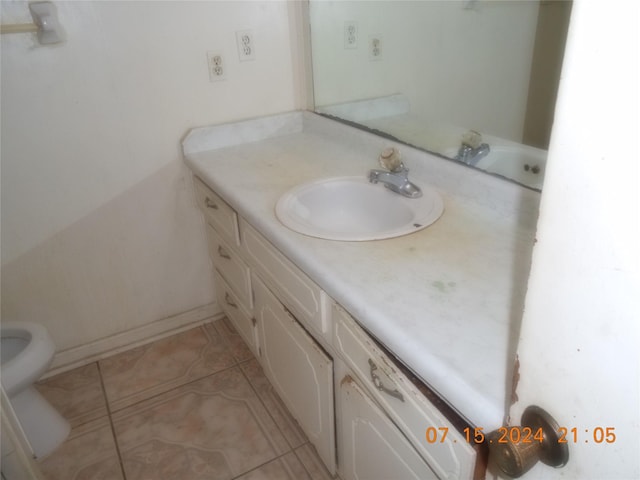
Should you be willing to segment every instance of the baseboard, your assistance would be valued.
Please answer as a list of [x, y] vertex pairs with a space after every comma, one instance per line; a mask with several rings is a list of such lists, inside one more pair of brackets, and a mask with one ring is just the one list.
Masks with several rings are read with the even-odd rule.
[[212, 322], [224, 316], [217, 302], [209, 304], [123, 332], [83, 345], [62, 351], [55, 354], [51, 365], [42, 378], [46, 378], [75, 368], [83, 366], [101, 359], [144, 344], [149, 343], [164, 337], [169, 336], [205, 323]]

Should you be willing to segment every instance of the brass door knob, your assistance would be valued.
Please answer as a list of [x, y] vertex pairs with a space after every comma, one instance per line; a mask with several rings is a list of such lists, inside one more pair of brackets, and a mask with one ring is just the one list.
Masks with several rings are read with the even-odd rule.
[[523, 413], [520, 427], [514, 426], [502, 427], [486, 436], [489, 443], [489, 461], [508, 477], [518, 478], [528, 471], [539, 461], [551, 466], [559, 468], [565, 465], [569, 459], [568, 444], [562, 442], [559, 426], [553, 417], [540, 407], [530, 405]]

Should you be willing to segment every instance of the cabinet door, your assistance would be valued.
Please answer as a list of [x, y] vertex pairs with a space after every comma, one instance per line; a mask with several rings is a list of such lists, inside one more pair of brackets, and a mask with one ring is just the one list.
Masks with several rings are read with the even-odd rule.
[[346, 375], [340, 383], [339, 402], [340, 400], [340, 447], [341, 477], [345, 480], [386, 480], [390, 479], [403, 480], [421, 480], [438, 478], [388, 417], [358, 385], [350, 375]]
[[253, 282], [255, 294], [255, 313], [258, 324], [260, 359], [266, 375], [292, 414], [315, 447], [330, 473], [335, 473], [335, 441], [333, 399], [333, 361], [265, 286], [260, 280], [254, 277]]

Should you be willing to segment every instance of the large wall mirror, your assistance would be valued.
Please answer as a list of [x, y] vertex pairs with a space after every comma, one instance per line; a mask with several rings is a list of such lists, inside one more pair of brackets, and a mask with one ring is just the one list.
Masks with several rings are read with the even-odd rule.
[[310, 10], [315, 111], [377, 131], [408, 144], [510, 179], [532, 188], [541, 189], [571, 6], [570, 0], [478, 0], [348, 1], [310, 0]]

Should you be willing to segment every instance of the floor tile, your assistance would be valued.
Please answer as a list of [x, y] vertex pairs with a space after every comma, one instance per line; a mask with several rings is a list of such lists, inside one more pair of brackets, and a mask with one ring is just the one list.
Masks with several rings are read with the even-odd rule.
[[307, 437], [293, 418], [275, 390], [264, 374], [263, 369], [255, 358], [251, 360], [240, 365], [243, 371], [260, 398], [287, 440], [291, 448], [299, 447], [308, 441]]
[[107, 409], [97, 364], [93, 363], [68, 371], [49, 378], [37, 383], [36, 388], [56, 409], [66, 419], [70, 422], [72, 428], [107, 415]]
[[294, 451], [309, 474], [312, 480], [332, 480], [333, 478], [329, 473], [314, 448], [309, 442]]
[[[72, 423], [72, 432], [63, 445], [40, 463], [46, 480], [130, 480], [155, 479], [197, 480], [202, 479], [272, 480], [300, 479], [327, 480], [331, 478], [314, 449], [269, 382], [256, 359], [228, 320], [223, 319], [111, 357], [39, 382], [36, 388]], [[105, 393], [110, 397], [111, 415], [107, 409]]]
[[110, 424], [107, 417], [101, 418], [72, 429], [69, 437], [57, 450], [39, 463], [45, 480], [123, 480], [122, 472]]
[[289, 448], [284, 438], [238, 367], [234, 367], [175, 389], [113, 414], [113, 422], [127, 480], [154, 479], [230, 479], [250, 471], [286, 453]]
[[108, 402], [112, 411], [118, 410], [140, 401], [170, 390], [184, 384], [224, 369], [236, 364], [228, 343], [215, 329], [202, 326], [133, 349], [100, 361], [100, 366]]
[[254, 358], [254, 356], [244, 340], [236, 330], [228, 318], [225, 317], [215, 322], [207, 325], [210, 328], [215, 328], [229, 343], [234, 358], [239, 362], [243, 362]]
[[309, 476], [302, 464], [293, 452], [289, 452], [281, 457], [274, 460], [238, 478], [237, 480], [310, 480]]

